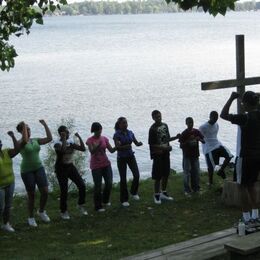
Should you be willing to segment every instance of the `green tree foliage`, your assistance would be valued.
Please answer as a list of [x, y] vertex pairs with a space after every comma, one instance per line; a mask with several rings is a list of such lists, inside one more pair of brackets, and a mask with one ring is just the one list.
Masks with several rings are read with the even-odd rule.
[[167, 3], [169, 3], [173, 2], [179, 5], [179, 7], [185, 11], [191, 9], [195, 7], [200, 8], [202, 8], [204, 12], [208, 12], [214, 16], [217, 16], [215, 15], [220, 14], [225, 15], [227, 10], [229, 9], [234, 10], [235, 6], [235, 2], [239, 1], [237, 0], [166, 0]]
[[14, 35], [18, 37], [25, 33], [29, 34], [32, 26], [34, 22], [39, 24], [43, 24], [43, 16], [48, 10], [53, 12], [57, 9], [60, 9], [60, 5], [68, 4], [66, 0], [0, 0], [0, 69], [4, 71], [14, 67], [15, 63], [14, 59], [17, 55], [14, 46], [10, 45], [10, 37]]
[[[14, 35], [18, 37], [25, 33], [29, 34], [31, 28], [34, 22], [39, 24], [43, 24], [43, 14], [49, 14], [61, 9], [61, 6], [67, 4], [67, 0], [0, 0], [0, 69], [9, 71], [16, 64], [14, 59], [17, 55], [15, 48], [10, 43], [10, 37]], [[96, 3], [92, 2], [87, 2], [71, 5], [63, 8], [62, 12], [68, 15], [85, 14], [83, 15], [98, 14], [116, 14], [159, 13], [162, 9], [167, 9], [162, 1], [158, 5], [156, 0], [150, 0], [148, 1], [129, 1], [121, 3], [105, 1]], [[228, 9], [234, 10], [236, 0], [165, 0], [169, 5], [169, 10], [175, 11], [180, 9], [185, 11], [197, 8], [201, 9], [215, 16], [219, 13], [224, 15]]]

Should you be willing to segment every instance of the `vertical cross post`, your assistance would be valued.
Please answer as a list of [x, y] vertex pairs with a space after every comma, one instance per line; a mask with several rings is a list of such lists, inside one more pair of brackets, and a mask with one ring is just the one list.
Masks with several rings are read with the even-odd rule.
[[[236, 35], [236, 72], [237, 80], [244, 80], [245, 78], [245, 63], [244, 44], [244, 35]], [[242, 97], [245, 92], [245, 85], [239, 85], [241, 86], [237, 86], [237, 91], [240, 95]], [[241, 101], [237, 100], [237, 111], [238, 113], [242, 113], [244, 112], [240, 102]]]

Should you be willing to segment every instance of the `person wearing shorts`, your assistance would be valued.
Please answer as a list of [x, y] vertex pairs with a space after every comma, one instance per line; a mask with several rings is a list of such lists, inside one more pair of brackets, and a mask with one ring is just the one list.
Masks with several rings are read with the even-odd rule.
[[152, 170], [152, 178], [154, 181], [154, 200], [155, 204], [161, 204], [161, 200], [173, 200], [173, 198], [167, 193], [167, 189], [168, 179], [170, 172], [170, 152], [172, 148], [168, 142], [178, 139], [180, 137], [179, 133], [176, 137], [170, 137], [169, 130], [167, 124], [162, 122], [161, 112], [155, 109], [152, 113], [152, 119], [154, 120], [154, 124], [150, 127], [149, 131], [149, 135], [148, 142], [150, 149], [150, 156], [153, 161]]
[[29, 126], [23, 122], [19, 123], [17, 126], [17, 131], [22, 134], [24, 124], [27, 130], [24, 139], [21, 140], [20, 143], [21, 148], [20, 153], [22, 157], [21, 167], [21, 176], [25, 186], [27, 192], [28, 198], [28, 212], [29, 210], [28, 224], [32, 227], [38, 227], [34, 217], [35, 187], [36, 189], [36, 184], [40, 192], [40, 205], [39, 209], [37, 213], [41, 220], [46, 223], [50, 222], [50, 219], [45, 210], [46, 205], [48, 197], [48, 183], [46, 174], [39, 155], [41, 147], [40, 146], [48, 143], [52, 141], [52, 135], [48, 126], [44, 120], [39, 121], [43, 126], [46, 133], [46, 137], [42, 138], [31, 138], [31, 132]]
[[213, 176], [214, 170], [216, 165], [219, 165], [220, 161], [220, 158], [224, 158], [224, 161], [217, 173], [217, 175], [223, 178], [224, 179], [226, 178], [225, 169], [228, 165], [233, 156], [228, 149], [224, 146], [222, 144], [218, 139], [217, 137], [219, 129], [219, 126], [217, 122], [218, 120], [218, 113], [215, 111], [211, 111], [208, 122], [200, 126], [199, 130], [202, 134], [204, 137], [205, 144], [204, 142], [202, 145], [203, 152], [205, 156], [208, 169], [209, 182], [208, 183], [210, 187], [213, 183]]
[[[259, 102], [259, 96], [252, 91], [248, 91], [243, 94], [242, 101], [243, 106], [246, 113], [244, 114], [230, 114], [229, 111], [231, 105], [235, 99], [240, 98], [240, 94], [233, 92], [223, 108], [221, 114], [221, 118], [239, 126], [240, 127], [238, 142], [238, 156], [236, 164], [237, 182], [240, 186], [242, 193], [242, 218], [246, 225], [251, 222], [256, 223], [254, 222], [260, 223], [259, 218], [259, 212], [257, 202], [257, 193], [254, 185], [258, 178], [260, 167], [260, 112], [258, 108]], [[248, 202], [248, 194], [251, 202]]]

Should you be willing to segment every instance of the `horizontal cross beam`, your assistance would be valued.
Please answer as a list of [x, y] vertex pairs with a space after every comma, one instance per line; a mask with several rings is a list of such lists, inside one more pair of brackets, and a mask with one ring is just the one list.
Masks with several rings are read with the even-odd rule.
[[260, 77], [249, 77], [251, 78], [239, 79], [223, 80], [219, 81], [205, 82], [201, 83], [201, 89], [204, 90], [210, 90], [226, 88], [237, 87], [242, 86], [255, 85], [260, 84]]

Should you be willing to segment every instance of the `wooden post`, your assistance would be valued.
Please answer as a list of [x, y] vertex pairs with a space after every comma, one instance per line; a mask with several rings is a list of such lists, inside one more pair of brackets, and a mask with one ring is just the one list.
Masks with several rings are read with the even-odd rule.
[[[236, 35], [236, 72], [237, 80], [244, 80], [245, 78], [245, 64], [244, 45], [244, 35]], [[239, 85], [241, 86], [237, 86], [237, 91], [240, 95], [242, 97], [245, 92], [245, 85]], [[237, 110], [238, 114], [242, 113], [244, 112], [240, 102], [238, 99], [237, 104]]]

